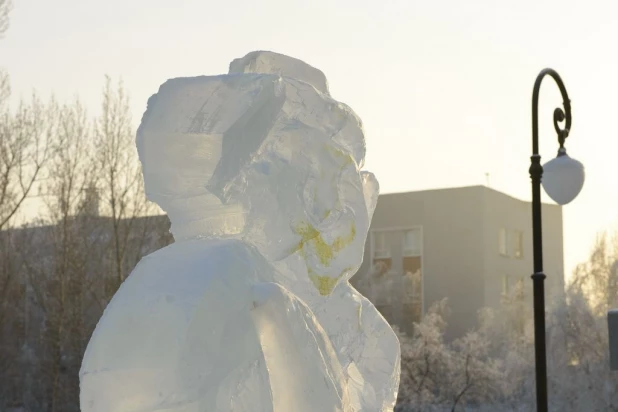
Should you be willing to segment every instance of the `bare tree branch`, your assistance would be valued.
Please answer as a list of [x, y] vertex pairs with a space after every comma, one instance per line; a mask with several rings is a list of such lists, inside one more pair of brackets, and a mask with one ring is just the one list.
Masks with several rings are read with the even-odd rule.
[[[11, 221], [19, 211], [39, 180], [43, 169], [53, 151], [50, 141], [56, 132], [56, 107], [53, 101], [46, 107], [34, 95], [30, 103], [21, 102], [15, 114], [0, 99], [0, 230], [6, 229]], [[0, 96], [9, 94], [8, 76], [0, 71]]]
[[95, 136], [98, 153], [98, 163], [101, 171], [100, 184], [105, 214], [111, 217], [113, 259], [115, 271], [116, 287], [122, 283], [131, 269], [137, 262], [133, 255], [127, 254], [134, 241], [141, 245], [148, 229], [147, 221], [141, 233], [134, 231], [136, 220], [152, 212], [152, 206], [147, 202], [143, 188], [142, 174], [137, 155], [129, 108], [129, 100], [121, 81], [114, 90], [110, 77], [106, 76], [101, 114], [96, 123]]
[[9, 14], [12, 9], [12, 4], [11, 0], [0, 0], [0, 39], [5, 34], [9, 27], [10, 20], [9, 19]]

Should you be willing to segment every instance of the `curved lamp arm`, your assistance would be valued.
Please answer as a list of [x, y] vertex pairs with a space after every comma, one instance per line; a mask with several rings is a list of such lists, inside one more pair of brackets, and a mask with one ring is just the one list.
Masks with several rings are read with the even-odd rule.
[[[558, 135], [559, 145], [562, 150], [564, 142], [568, 136], [571, 125], [571, 107], [569, 98], [565, 87], [558, 73], [554, 69], [546, 68], [540, 72], [534, 84], [532, 104], [532, 119], [533, 141], [533, 155], [538, 155], [538, 105], [540, 85], [544, 77], [548, 75], [554, 79], [560, 90], [563, 100], [564, 111], [560, 108], [555, 108], [553, 119], [554, 123], [554, 127]], [[558, 124], [566, 120], [564, 129]]]

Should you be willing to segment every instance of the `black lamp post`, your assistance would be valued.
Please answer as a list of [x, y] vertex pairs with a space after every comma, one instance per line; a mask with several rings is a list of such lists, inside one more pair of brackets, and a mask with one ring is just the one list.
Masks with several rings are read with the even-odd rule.
[[[564, 143], [569, 134], [571, 126], [571, 105], [564, 85], [558, 73], [552, 69], [544, 69], [539, 74], [534, 85], [532, 103], [532, 124], [533, 152], [531, 158], [531, 165], [529, 170], [532, 182], [532, 219], [534, 272], [531, 277], [533, 282], [535, 349], [537, 412], [548, 412], [547, 375], [547, 368], [545, 330], [545, 302], [544, 281], [546, 276], [543, 272], [542, 227], [541, 212], [541, 183], [549, 196], [558, 204], [564, 205], [572, 201], [582, 189], [584, 180], [584, 169], [582, 164], [567, 155]], [[564, 109], [555, 108], [553, 118], [554, 127], [558, 135], [559, 148], [557, 157], [541, 167], [538, 146], [538, 101], [541, 82], [546, 75], [551, 76], [557, 84], [562, 96]], [[565, 121], [563, 129], [558, 124]]]

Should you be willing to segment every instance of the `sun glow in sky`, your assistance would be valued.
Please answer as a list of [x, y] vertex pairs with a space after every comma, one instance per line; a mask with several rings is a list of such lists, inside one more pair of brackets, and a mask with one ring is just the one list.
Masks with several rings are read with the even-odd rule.
[[[598, 231], [616, 228], [618, 216], [618, 149], [618, 131], [614, 125], [618, 110], [618, 3], [612, 0], [427, 1], [409, 0], [311, 0], [217, 1], [109, 0], [96, 2], [79, 0], [15, 0], [10, 29], [0, 44], [0, 65], [10, 72], [15, 101], [35, 90], [44, 97], [53, 91], [62, 102], [78, 95], [92, 114], [98, 111], [105, 74], [122, 79], [131, 95], [134, 124], [138, 124], [148, 99], [167, 78], [225, 73], [231, 60], [253, 50], [270, 50], [297, 57], [322, 70], [328, 78], [333, 97], [350, 105], [364, 121], [368, 148], [366, 168], [377, 174], [383, 193], [467, 185], [486, 184], [486, 172], [491, 187], [522, 199], [530, 200], [529, 159], [531, 151], [531, 93], [536, 74], [545, 67], [555, 68], [563, 79], [572, 102], [573, 124], [567, 147], [571, 156], [585, 163], [587, 179], [580, 197], [564, 208], [565, 264], [567, 275], [576, 263], [586, 259]], [[552, 112], [562, 102], [557, 87], [547, 77], [541, 90], [540, 119], [540, 147], [544, 162], [556, 155], [557, 143], [552, 124]]]

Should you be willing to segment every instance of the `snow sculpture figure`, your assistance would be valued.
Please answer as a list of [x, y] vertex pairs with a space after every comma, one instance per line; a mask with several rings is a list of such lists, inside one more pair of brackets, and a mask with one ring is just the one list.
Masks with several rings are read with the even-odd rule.
[[80, 374], [82, 412], [326, 412], [393, 411], [399, 380], [399, 343], [392, 330], [376, 309], [347, 282], [360, 266], [370, 220], [377, 201], [378, 185], [372, 174], [359, 171], [366, 151], [360, 119], [346, 106], [331, 99], [323, 73], [299, 60], [269, 52], [254, 52], [232, 62], [228, 75], [171, 79], [161, 86], [158, 93], [151, 97], [136, 136], [148, 197], [168, 213], [176, 243], [143, 258], [110, 302], [96, 328], [85, 353]]

